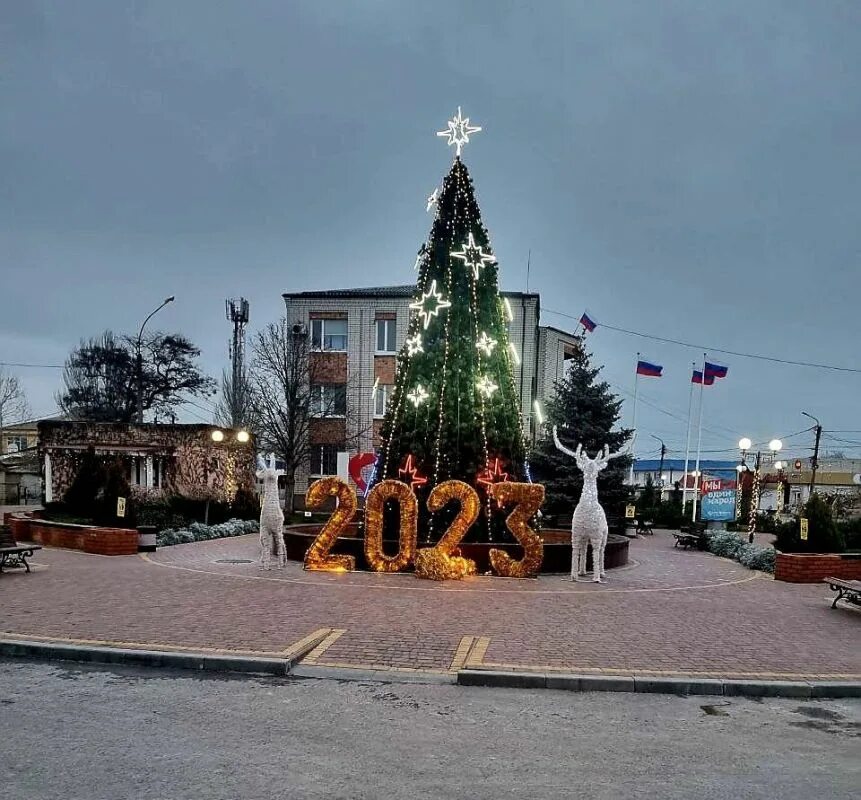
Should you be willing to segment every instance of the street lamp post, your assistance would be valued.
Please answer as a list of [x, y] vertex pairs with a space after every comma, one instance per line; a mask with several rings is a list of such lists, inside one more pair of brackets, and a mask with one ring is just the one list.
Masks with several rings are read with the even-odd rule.
[[661, 438], [651, 433], [650, 436], [660, 442], [661, 446], [660, 453], [660, 461], [658, 473], [660, 484], [659, 496], [661, 501], [663, 501], [664, 475], [663, 474], [664, 461], [666, 453], [666, 448], [665, 444]]
[[[751, 503], [749, 515], [749, 542], [753, 543], [756, 530], [756, 517], [760, 500], [761, 486], [761, 479], [760, 472], [762, 451], [758, 451], [756, 457], [753, 480], [753, 485], [751, 497]], [[772, 455], [772, 462], [774, 462], [776, 454], [782, 449], [782, 442], [778, 439], [772, 439], [769, 443], [769, 449]]]
[[174, 301], [175, 296], [169, 296], [155, 309], [145, 318], [140, 328], [136, 343], [136, 392], [137, 396], [136, 401], [136, 417], [138, 423], [143, 423], [143, 399], [142, 395], [143, 387], [143, 377], [142, 370], [143, 364], [141, 348], [142, 344], [142, 336], [146, 325], [153, 316], [165, 306]]

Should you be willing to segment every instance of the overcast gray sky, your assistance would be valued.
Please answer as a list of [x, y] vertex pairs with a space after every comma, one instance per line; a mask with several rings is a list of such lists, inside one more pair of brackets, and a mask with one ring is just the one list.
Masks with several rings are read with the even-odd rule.
[[[251, 301], [252, 327], [278, 318], [283, 291], [413, 282], [413, 259], [430, 226], [424, 199], [450, 166], [451, 153], [435, 135], [459, 105], [483, 130], [464, 152], [501, 269], [503, 288], [525, 289], [527, 252], [532, 252], [531, 288], [542, 293], [542, 322], [567, 328], [586, 306], [601, 323], [719, 347], [859, 368], [861, 265], [861, 4], [854, 0], [677, 2], [335, 1], [228, 0], [1, 0], [0, 5], [0, 267], [3, 275], [0, 360], [60, 364], [76, 341], [106, 328], [130, 332], [167, 293], [178, 297], [159, 317], [161, 328], [182, 330], [203, 348], [205, 369], [217, 376], [226, 362], [228, 333], [223, 298], [241, 294]], [[713, 354], [730, 367], [729, 378], [706, 392], [704, 448], [731, 448], [742, 433], [763, 441], [807, 427], [802, 409], [818, 415], [827, 430], [861, 430], [861, 375], [773, 364]], [[664, 365], [665, 378], [641, 383], [644, 404], [640, 408], [641, 453], [658, 446], [649, 432], [682, 449], [692, 349], [634, 338], [600, 327], [588, 341], [609, 382], [630, 392], [635, 352]], [[59, 370], [18, 368], [36, 413], [51, 412]], [[826, 446], [861, 453], [861, 432], [833, 434]], [[806, 434], [787, 441], [799, 448], [811, 442]]]

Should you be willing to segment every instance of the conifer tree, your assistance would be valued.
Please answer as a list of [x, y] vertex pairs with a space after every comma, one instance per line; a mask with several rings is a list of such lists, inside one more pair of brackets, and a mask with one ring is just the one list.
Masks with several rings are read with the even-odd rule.
[[[555, 383], [555, 392], [546, 407], [546, 425], [548, 429], [557, 424], [561, 442], [574, 450], [579, 443], [592, 456], [606, 444], [614, 452], [622, 450], [633, 432], [628, 429], [614, 429], [620, 417], [622, 402], [599, 377], [602, 368], [593, 366], [582, 340], [561, 381]], [[556, 449], [550, 436], [538, 439], [530, 459], [532, 478], [546, 487], [545, 514], [571, 514], [579, 500], [582, 489], [582, 475], [570, 458]], [[620, 516], [631, 495], [624, 482], [631, 463], [630, 455], [612, 460], [598, 478], [599, 499], [608, 516]]]
[[458, 113], [458, 117], [448, 124], [459, 152], [440, 189], [433, 194], [437, 212], [429, 235], [417, 258], [418, 277], [406, 342], [398, 355], [396, 384], [386, 412], [375, 479], [394, 478], [411, 484], [419, 496], [421, 513], [420, 535], [424, 541], [435, 541], [445, 529], [446, 512], [429, 517], [425, 509], [427, 496], [435, 485], [456, 478], [478, 489], [484, 512], [466, 539], [482, 541], [504, 537], [504, 514], [487, 497], [487, 484], [503, 480], [522, 481], [527, 479], [526, 453], [507, 331], [507, 308], [498, 291], [498, 268], [474, 193], [473, 184], [459, 150], [474, 130]]

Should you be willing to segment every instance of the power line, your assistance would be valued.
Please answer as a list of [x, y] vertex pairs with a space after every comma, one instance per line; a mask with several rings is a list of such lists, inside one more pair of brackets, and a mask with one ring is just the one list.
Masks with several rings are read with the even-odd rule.
[[[813, 362], [799, 361], [764, 355], [730, 350], [663, 337], [623, 328], [600, 322], [599, 326], [622, 333], [656, 341], [673, 344], [702, 351], [719, 353], [789, 365], [799, 366], [851, 373], [861, 373], [861, 368], [854, 368]], [[554, 314], [579, 321], [578, 317], [567, 313], [544, 308], [546, 312]]]
[[32, 363], [10, 362], [0, 361], [0, 366], [6, 366], [24, 368], [34, 368], [57, 369], [64, 369], [66, 365], [48, 364], [36, 364]]

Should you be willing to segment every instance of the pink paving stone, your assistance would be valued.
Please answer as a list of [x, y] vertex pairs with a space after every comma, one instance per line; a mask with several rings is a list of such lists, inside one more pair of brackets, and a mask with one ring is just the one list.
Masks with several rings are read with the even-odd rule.
[[487, 577], [442, 584], [417, 580], [412, 574], [384, 575], [307, 573], [296, 563], [281, 571], [261, 572], [255, 564], [223, 564], [217, 560], [256, 558], [256, 537], [249, 536], [164, 548], [147, 560], [136, 556], [110, 558], [45, 548], [34, 562], [41, 567], [29, 575], [11, 571], [0, 576], [3, 631], [15, 634], [171, 646], [278, 652], [322, 626], [347, 630], [320, 658], [319, 662], [447, 670], [463, 635], [490, 637], [485, 663], [573, 670], [622, 670], [702, 673], [727, 676], [740, 674], [861, 676], [861, 614], [850, 609], [831, 610], [827, 587], [784, 584], [708, 554], [674, 549], [668, 533], [631, 543], [632, 566], [609, 572], [607, 584], [573, 583], [558, 575], [520, 581]]

